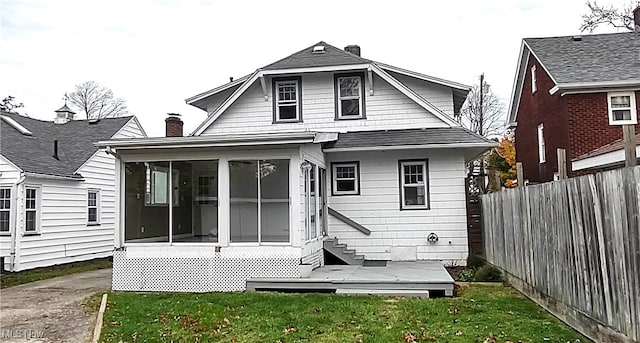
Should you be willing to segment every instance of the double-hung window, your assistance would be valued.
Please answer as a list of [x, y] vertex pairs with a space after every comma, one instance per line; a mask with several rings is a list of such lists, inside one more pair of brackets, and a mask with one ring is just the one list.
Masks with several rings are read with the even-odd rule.
[[332, 195], [355, 195], [360, 194], [359, 183], [359, 162], [337, 162], [332, 164], [332, 172], [333, 176], [332, 185]]
[[399, 162], [401, 209], [429, 209], [428, 186], [428, 160], [401, 160]]
[[9, 232], [10, 228], [10, 222], [11, 200], [11, 188], [0, 188], [0, 232]]
[[608, 93], [608, 103], [609, 125], [620, 125], [637, 124], [637, 113], [635, 93], [633, 91], [629, 92], [624, 92]]
[[39, 228], [39, 205], [40, 207], [39, 193], [40, 189], [38, 187], [28, 186], [25, 189], [25, 232], [37, 232]]
[[87, 221], [89, 225], [96, 225], [100, 224], [100, 191], [96, 189], [89, 189], [87, 192]]
[[355, 74], [335, 75], [336, 111], [336, 119], [358, 119], [365, 118], [365, 101], [363, 89], [364, 87], [364, 73]]
[[301, 77], [294, 77], [296, 78], [278, 79], [273, 79], [273, 100], [274, 123], [291, 122], [298, 122], [302, 121], [301, 101]]

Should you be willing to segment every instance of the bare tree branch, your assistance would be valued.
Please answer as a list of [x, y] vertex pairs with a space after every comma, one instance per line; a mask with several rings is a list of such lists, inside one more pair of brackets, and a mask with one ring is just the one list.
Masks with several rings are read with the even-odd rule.
[[128, 112], [125, 99], [119, 98], [115, 98], [112, 91], [108, 88], [104, 87], [93, 81], [87, 81], [75, 86], [74, 92], [69, 95], [69, 100], [72, 105], [80, 110], [84, 114], [86, 119], [96, 119], [122, 116], [128, 114]]
[[633, 10], [640, 5], [640, 0], [631, 0], [628, 4], [620, 8], [616, 8], [612, 5], [606, 6], [602, 6], [597, 3], [597, 1], [587, 1], [586, 4], [589, 8], [589, 12], [582, 15], [582, 24], [580, 27], [581, 32], [587, 31], [591, 32], [600, 25], [609, 25], [618, 28], [623, 28], [634, 32]]
[[13, 110], [19, 108], [24, 107], [24, 103], [14, 103], [15, 97], [14, 97], [10, 95], [1, 100], [0, 103], [0, 109], [6, 112], [13, 112]]
[[[482, 135], [486, 137], [501, 137], [505, 130], [505, 105], [495, 94], [490, 91], [483, 95], [482, 102], [482, 112], [480, 109], [480, 89], [479, 85], [475, 85], [471, 90], [460, 112], [456, 119], [465, 127], [474, 132]], [[482, 122], [482, 128], [479, 127]]]

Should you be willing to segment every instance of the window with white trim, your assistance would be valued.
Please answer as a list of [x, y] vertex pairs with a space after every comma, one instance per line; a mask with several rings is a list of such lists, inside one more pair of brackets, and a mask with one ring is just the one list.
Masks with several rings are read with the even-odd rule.
[[359, 119], [365, 117], [364, 99], [363, 86], [364, 82], [363, 74], [352, 74], [350, 75], [336, 75], [336, 119]]
[[536, 67], [534, 64], [531, 69], [531, 90], [532, 94], [536, 92], [537, 90], [537, 84], [536, 71]]
[[38, 187], [28, 186], [25, 189], [25, 232], [37, 232], [39, 229], [39, 211], [40, 203], [39, 194], [40, 190]]
[[100, 224], [100, 191], [96, 189], [89, 189], [87, 192], [87, 222], [91, 225], [95, 225]]
[[539, 159], [539, 163], [545, 163], [546, 161], [546, 150], [544, 138], [544, 126], [543, 124], [539, 124], [537, 128], [538, 147]]
[[637, 124], [637, 115], [636, 98], [634, 92], [617, 92], [613, 93], [608, 93], [607, 97], [608, 99], [608, 103], [609, 125], [620, 125]]
[[301, 77], [289, 79], [273, 79], [274, 119], [274, 123], [287, 122], [297, 122], [302, 121], [301, 112]]
[[338, 163], [332, 163], [332, 195], [356, 195], [360, 193], [359, 184], [359, 162], [340, 162]]
[[399, 160], [401, 209], [429, 209], [428, 188], [428, 160]]
[[0, 188], [0, 232], [10, 232], [10, 222], [11, 200], [11, 188]]

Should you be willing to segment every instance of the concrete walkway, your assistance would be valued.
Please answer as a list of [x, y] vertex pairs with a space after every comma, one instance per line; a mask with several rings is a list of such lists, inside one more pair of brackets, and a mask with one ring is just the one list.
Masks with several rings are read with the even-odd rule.
[[87, 342], [91, 340], [95, 319], [94, 315], [89, 316], [84, 311], [82, 304], [84, 299], [91, 294], [111, 289], [112, 269], [103, 269], [89, 272], [68, 275], [21, 285], [0, 290], [0, 342]]

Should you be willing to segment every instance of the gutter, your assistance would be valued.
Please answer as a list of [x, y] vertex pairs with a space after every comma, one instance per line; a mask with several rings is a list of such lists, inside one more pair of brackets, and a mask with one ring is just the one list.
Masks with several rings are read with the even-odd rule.
[[[84, 179], [82, 176], [76, 177], [62, 176], [58, 175], [44, 174], [29, 172], [23, 172], [24, 176], [45, 179], [57, 180], [72, 181], [84, 181]], [[79, 175], [81, 174], [76, 174]]]
[[323, 152], [338, 152], [361, 151], [370, 151], [393, 150], [418, 149], [431, 149], [454, 148], [490, 148], [497, 147], [499, 144], [496, 142], [483, 142], [481, 143], [465, 143], [443, 144], [433, 144], [411, 145], [382, 146], [364, 147], [356, 147], [334, 148], [329, 148], [323, 149]]
[[576, 91], [581, 90], [598, 90], [614, 88], [623, 88], [627, 87], [631, 89], [628, 90], [635, 90], [640, 89], [640, 79], [638, 80], [612, 81], [594, 82], [565, 83], [558, 83], [548, 91], [551, 96], [560, 91], [567, 91], [572, 90]]
[[15, 269], [15, 265], [17, 240], [18, 220], [19, 213], [18, 209], [19, 199], [20, 201], [19, 194], [19, 189], [22, 183], [26, 180], [26, 176], [24, 172], [22, 172], [19, 180], [15, 185], [16, 195], [14, 199], [16, 204], [15, 215], [13, 216], [14, 226], [13, 230], [11, 232], [11, 243], [10, 254], [11, 260], [9, 270], [12, 273]]

